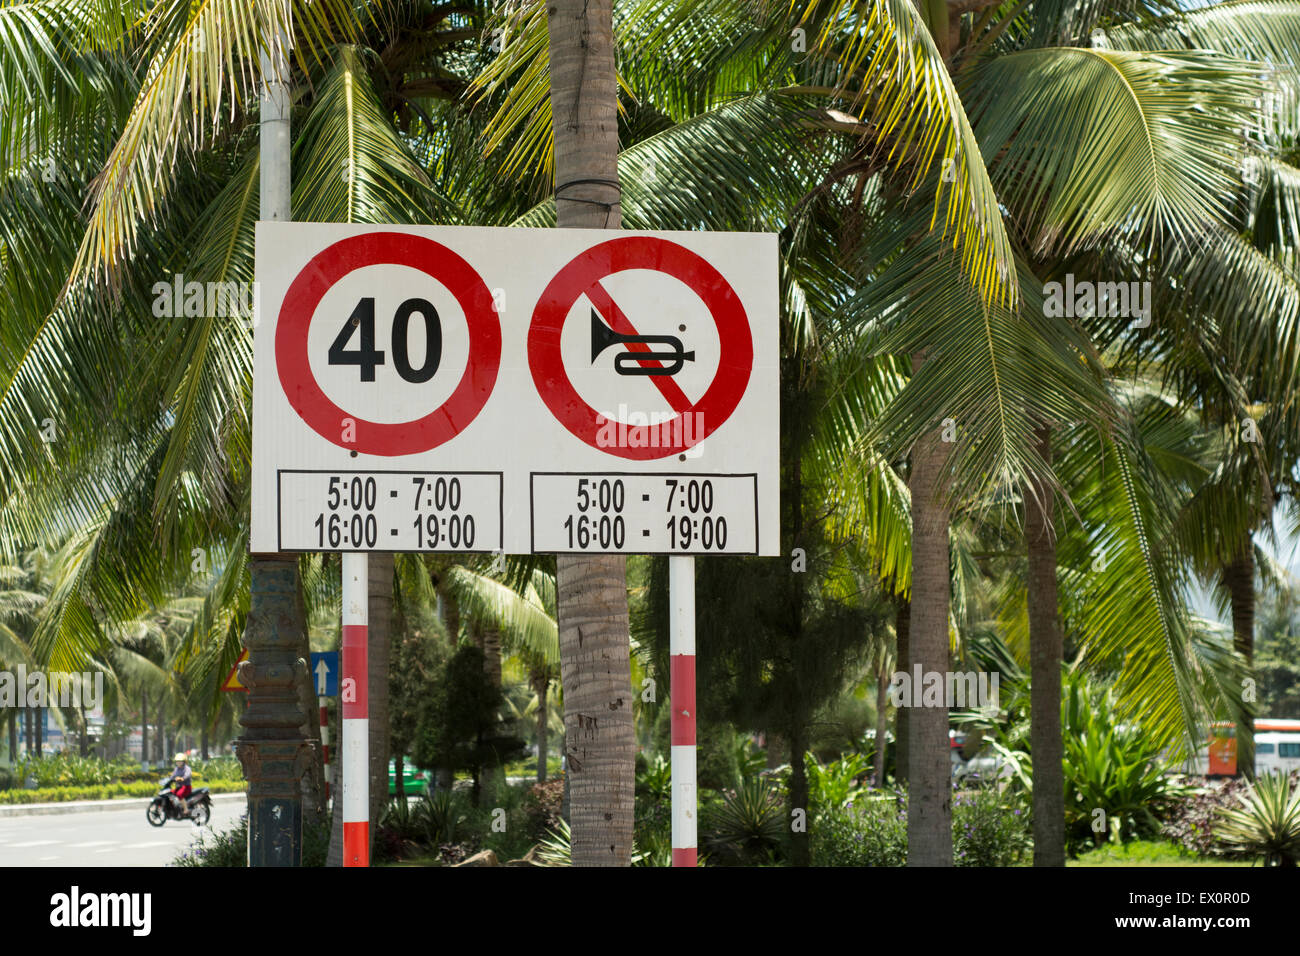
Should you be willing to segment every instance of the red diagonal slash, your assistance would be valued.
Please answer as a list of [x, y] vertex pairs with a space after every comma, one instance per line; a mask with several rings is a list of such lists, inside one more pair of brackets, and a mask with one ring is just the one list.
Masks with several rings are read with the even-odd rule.
[[[614, 331], [623, 335], [639, 336], [640, 334], [602, 286], [597, 280], [585, 293], [592, 304]], [[673, 376], [663, 375], [648, 376], [672, 408], [680, 415], [688, 414], [695, 406], [677, 384]], [[646, 352], [653, 351], [648, 344], [641, 342], [627, 342], [626, 346], [629, 351]], [[663, 368], [662, 363], [656, 359], [638, 359], [642, 367]]]

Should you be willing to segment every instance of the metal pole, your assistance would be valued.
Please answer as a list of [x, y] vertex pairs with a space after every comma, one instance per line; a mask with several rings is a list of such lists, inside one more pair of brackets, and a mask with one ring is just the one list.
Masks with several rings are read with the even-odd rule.
[[367, 638], [368, 622], [368, 556], [363, 553], [343, 553], [342, 558], [342, 648], [340, 702], [342, 717], [341, 760], [341, 788], [345, 867], [367, 867], [369, 863], [369, 758]]
[[328, 718], [328, 706], [322, 697], [320, 704], [319, 726], [322, 750], [324, 785], [324, 798], [327, 802], [330, 797], [330, 777], [331, 769], [330, 765], [329, 746], [330, 740]]
[[270, 50], [261, 51], [260, 58], [263, 81], [260, 108], [260, 216], [262, 220], [291, 221], [290, 103], [288, 59], [287, 53], [292, 41], [285, 31], [288, 15], [281, 0], [265, 0], [263, 6]]
[[693, 556], [669, 556], [670, 626], [671, 774], [672, 785], [671, 808], [672, 861], [673, 867], [695, 867], [697, 861], [696, 726], [695, 611], [695, 589], [694, 560]]

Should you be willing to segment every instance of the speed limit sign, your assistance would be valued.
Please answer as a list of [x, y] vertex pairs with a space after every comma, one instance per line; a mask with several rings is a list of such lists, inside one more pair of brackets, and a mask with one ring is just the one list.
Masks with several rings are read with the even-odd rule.
[[258, 303], [254, 355], [252, 551], [776, 553], [778, 504], [776, 239], [769, 235], [258, 222], [257, 232]]

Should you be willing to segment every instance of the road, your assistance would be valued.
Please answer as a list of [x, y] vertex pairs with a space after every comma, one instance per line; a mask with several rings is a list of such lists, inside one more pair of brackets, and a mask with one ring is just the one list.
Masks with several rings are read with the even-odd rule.
[[[190, 822], [169, 821], [161, 828], [150, 827], [145, 816], [148, 799], [122, 800], [123, 808], [92, 808], [64, 814], [17, 816], [0, 816], [0, 866], [148, 867], [166, 865], [190, 845], [201, 831]], [[209, 828], [223, 831], [230, 828], [247, 808], [242, 794], [235, 798], [214, 798]]]

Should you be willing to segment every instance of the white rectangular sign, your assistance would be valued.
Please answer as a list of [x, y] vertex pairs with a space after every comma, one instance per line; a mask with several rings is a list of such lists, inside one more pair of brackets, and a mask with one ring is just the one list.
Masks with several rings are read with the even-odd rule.
[[399, 551], [719, 554], [777, 554], [779, 517], [777, 239], [770, 234], [397, 226], [261, 222], [257, 225], [251, 550], [255, 551]]

